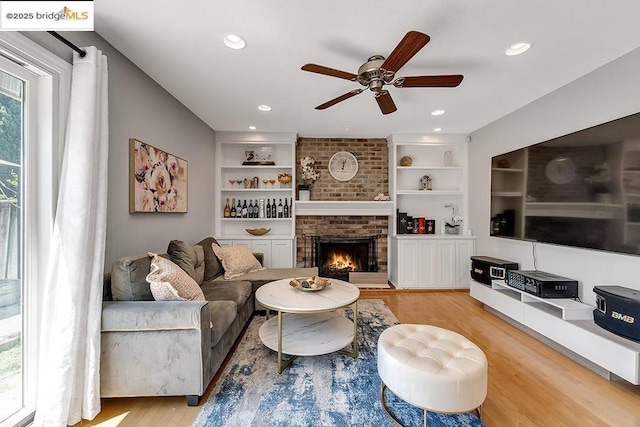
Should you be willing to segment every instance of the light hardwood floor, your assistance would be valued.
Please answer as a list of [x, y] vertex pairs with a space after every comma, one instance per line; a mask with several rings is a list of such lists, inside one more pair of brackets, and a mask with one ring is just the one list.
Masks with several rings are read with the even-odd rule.
[[[608, 381], [483, 309], [483, 305], [469, 296], [468, 291], [409, 291], [393, 290], [363, 290], [360, 298], [382, 298], [401, 323], [431, 324], [459, 332], [482, 348], [489, 360], [489, 375], [488, 394], [482, 410], [486, 426], [572, 426], [640, 426], [640, 386], [634, 386], [624, 381]], [[102, 400], [102, 412], [92, 421], [83, 421], [79, 426], [191, 426], [201, 407], [187, 407], [184, 397], [164, 398], [123, 398]], [[205, 401], [217, 378], [215, 378], [202, 400]]]

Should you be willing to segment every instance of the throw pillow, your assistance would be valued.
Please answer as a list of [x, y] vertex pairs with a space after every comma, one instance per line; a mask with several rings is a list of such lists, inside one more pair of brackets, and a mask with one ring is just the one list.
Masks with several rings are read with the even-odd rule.
[[174, 263], [187, 273], [194, 281], [196, 276], [195, 271], [195, 265], [197, 261], [197, 254], [192, 246], [181, 240], [171, 240], [167, 248], [167, 252], [172, 262]]
[[212, 244], [213, 251], [222, 264], [224, 271], [224, 275], [225, 279], [231, 279], [242, 275], [246, 273], [258, 271], [264, 269], [247, 246], [241, 245], [226, 247], [221, 247], [216, 244]]
[[213, 251], [212, 244], [215, 244], [219, 246], [215, 238], [211, 237], [208, 237], [197, 243], [199, 245], [203, 248], [204, 252], [204, 260], [205, 266], [204, 277], [204, 281], [212, 280], [224, 273], [224, 270], [220, 262]]
[[195, 274], [194, 278], [199, 285], [203, 284], [205, 271], [204, 250], [202, 246], [198, 245], [192, 245], [197, 257], [195, 265], [194, 266]]
[[195, 281], [182, 269], [172, 262], [154, 253], [147, 254], [152, 257], [150, 271], [146, 278], [150, 285], [151, 292], [155, 300], [163, 301], [168, 300], [185, 300], [204, 301], [206, 300], [201, 289]]

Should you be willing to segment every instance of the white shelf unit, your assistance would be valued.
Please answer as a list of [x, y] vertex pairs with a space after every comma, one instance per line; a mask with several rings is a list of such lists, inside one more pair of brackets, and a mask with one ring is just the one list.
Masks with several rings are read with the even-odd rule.
[[556, 343], [605, 370], [636, 385], [640, 385], [640, 344], [614, 334], [596, 325], [593, 320], [593, 307], [570, 299], [542, 299], [510, 287], [503, 282], [494, 280], [490, 286], [471, 280], [470, 285], [470, 295], [484, 304], [516, 322]]
[[[395, 134], [388, 137], [389, 153], [389, 179], [390, 197], [393, 204], [393, 214], [390, 221], [389, 252], [389, 279], [397, 288], [467, 288], [469, 282], [470, 256], [474, 254], [475, 238], [467, 235], [468, 206], [467, 201], [468, 135], [440, 135]], [[397, 228], [397, 211], [406, 212], [408, 216], [435, 220], [434, 234], [399, 234]], [[444, 233], [444, 222], [452, 217], [452, 209], [444, 206], [448, 204], [455, 204], [463, 220], [458, 236]], [[421, 178], [427, 174], [431, 179], [431, 190], [421, 190]], [[400, 166], [400, 159], [405, 156], [412, 157], [411, 166]], [[446, 152], [451, 152], [451, 163], [445, 164]]]
[[[395, 134], [388, 137], [389, 152], [389, 179], [390, 197], [394, 204], [393, 220], [390, 226], [392, 236], [398, 235], [397, 230], [396, 211], [406, 212], [409, 216], [435, 220], [435, 232], [445, 238], [449, 235], [441, 235], [443, 221], [451, 217], [451, 209], [443, 206], [447, 204], [456, 204], [460, 215], [466, 220], [468, 216], [467, 200], [468, 136], [455, 134], [443, 135]], [[421, 190], [420, 178], [427, 174], [432, 179], [432, 190]], [[411, 166], [400, 166], [400, 159], [408, 155], [412, 160]], [[452, 163], [445, 166], [445, 152], [452, 152]], [[459, 233], [465, 235], [468, 228], [467, 222], [463, 220]]]
[[[224, 132], [216, 132], [216, 170], [214, 230], [216, 238], [221, 242], [246, 244], [255, 252], [265, 253], [265, 266], [272, 267], [271, 256], [272, 250], [266, 251], [267, 241], [270, 249], [275, 245], [278, 249], [288, 251], [283, 255], [278, 257], [278, 267], [293, 267], [295, 257], [295, 210], [289, 218], [224, 218], [224, 209], [227, 198], [231, 206], [232, 200], [246, 200], [248, 205], [250, 201], [268, 200], [285, 203], [285, 199], [293, 207], [295, 195], [295, 145], [297, 138], [296, 133]], [[261, 149], [263, 147], [272, 148], [275, 165], [241, 165], [245, 158], [245, 151]], [[271, 232], [262, 236], [254, 236], [247, 233], [246, 228], [270, 228]], [[291, 174], [292, 182], [286, 187], [278, 183], [278, 176], [281, 172]], [[244, 179], [252, 181], [254, 177], [258, 177], [258, 188], [245, 188]], [[282, 266], [284, 259], [289, 261]]]

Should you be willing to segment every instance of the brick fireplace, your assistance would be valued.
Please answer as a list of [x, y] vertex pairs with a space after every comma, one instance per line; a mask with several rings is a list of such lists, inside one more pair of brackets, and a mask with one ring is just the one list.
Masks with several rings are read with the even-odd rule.
[[[329, 138], [299, 138], [296, 151], [297, 175], [301, 174], [299, 160], [306, 155], [316, 160], [316, 169], [321, 172], [320, 178], [314, 183], [311, 193], [311, 201], [371, 202], [378, 193], [388, 194], [388, 148], [386, 139], [382, 138], [371, 139], [361, 138], [355, 139]], [[296, 213], [297, 259], [297, 266], [314, 266], [312, 236], [334, 236], [353, 239], [376, 237], [375, 252], [377, 272], [387, 272], [387, 237], [389, 216], [384, 215], [368, 214], [366, 210], [355, 215], [336, 211], [325, 214], [306, 215], [301, 212]], [[339, 151], [348, 151], [354, 154], [358, 160], [359, 166], [358, 173], [355, 178], [347, 182], [339, 182], [332, 178], [327, 169], [328, 162], [332, 155]]]

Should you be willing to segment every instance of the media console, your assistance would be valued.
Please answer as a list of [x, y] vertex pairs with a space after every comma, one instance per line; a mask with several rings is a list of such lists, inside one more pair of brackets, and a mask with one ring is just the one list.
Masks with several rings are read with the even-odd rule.
[[493, 280], [490, 286], [471, 280], [470, 285], [470, 295], [492, 309], [530, 330], [534, 331], [602, 369], [595, 370], [609, 378], [613, 374], [635, 385], [640, 385], [640, 344], [614, 334], [596, 325], [593, 320], [593, 307], [571, 299], [550, 299], [540, 298], [506, 285], [503, 281]]

